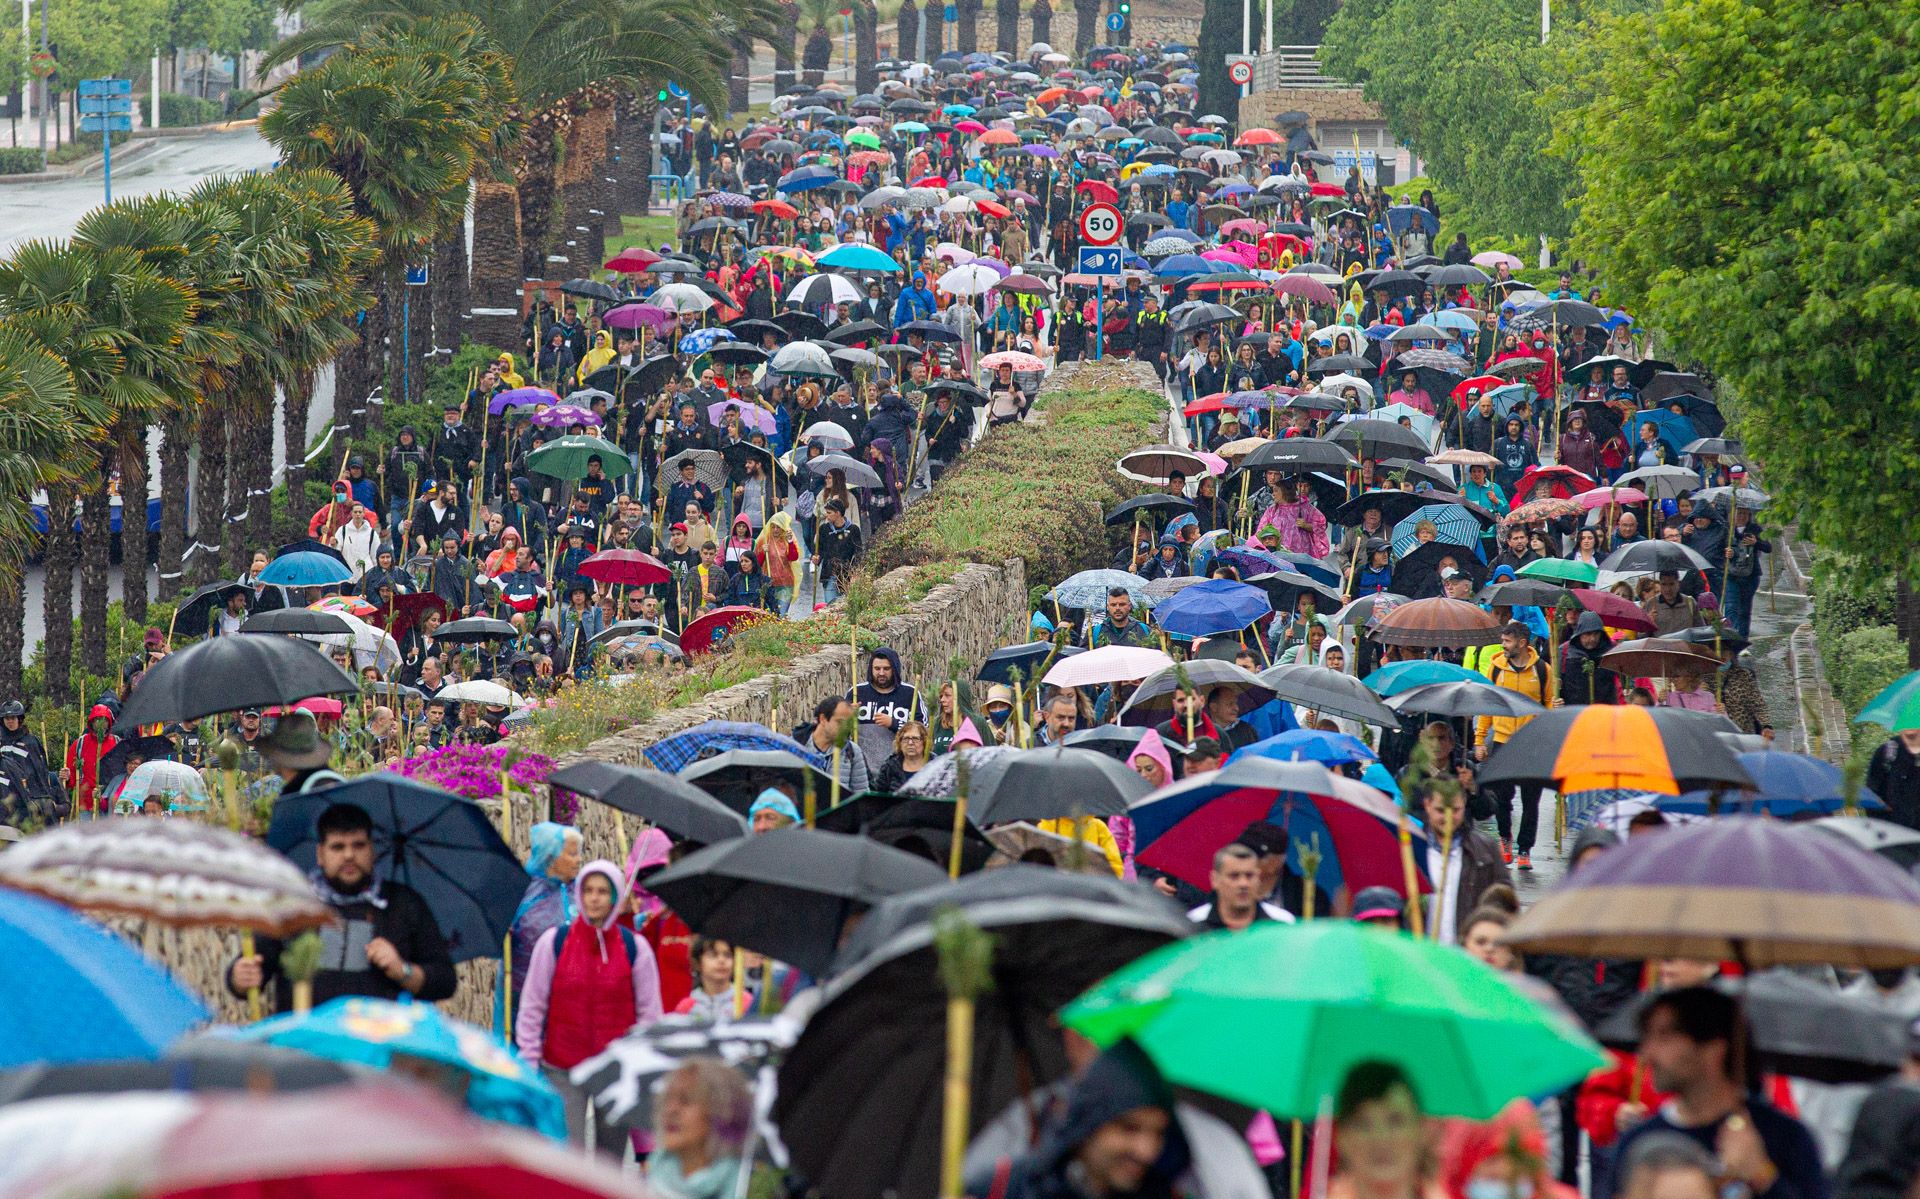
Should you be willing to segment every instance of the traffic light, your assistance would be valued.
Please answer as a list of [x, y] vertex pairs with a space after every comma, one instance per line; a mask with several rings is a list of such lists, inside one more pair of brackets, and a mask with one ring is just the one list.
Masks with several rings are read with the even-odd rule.
[[1123, 16], [1127, 16], [1130, 14], [1131, 6], [1130, 0], [1120, 0], [1118, 7], [1119, 13]]
[[667, 102], [669, 98], [669, 91], [664, 87], [658, 90], [656, 98], [658, 102], [663, 104]]

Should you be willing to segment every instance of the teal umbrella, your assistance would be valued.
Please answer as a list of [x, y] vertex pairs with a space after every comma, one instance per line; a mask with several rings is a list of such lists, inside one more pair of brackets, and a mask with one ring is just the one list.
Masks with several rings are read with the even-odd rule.
[[300, 1051], [322, 1058], [391, 1070], [396, 1058], [429, 1062], [458, 1071], [468, 1078], [465, 1093], [468, 1107], [481, 1117], [536, 1130], [559, 1140], [567, 1136], [563, 1100], [534, 1067], [529, 1067], [503, 1042], [475, 1026], [445, 1016], [431, 1004], [343, 996], [308, 1013], [275, 1017], [237, 1030], [231, 1035]]
[[1389, 1063], [1406, 1074], [1426, 1115], [1490, 1119], [1514, 1098], [1543, 1096], [1564, 1090], [1607, 1062], [1604, 1054], [1567, 1014], [1536, 999], [1508, 977], [1448, 946], [1350, 922], [1318, 921], [1301, 924], [1257, 923], [1245, 931], [1208, 933], [1154, 951], [1121, 968], [1062, 1011], [1063, 1022], [1103, 1046], [1130, 1037], [1145, 1050], [1168, 1080], [1293, 1119], [1314, 1119], [1354, 1067], [1373, 1061]]
[[607, 477], [619, 477], [632, 472], [632, 465], [625, 451], [615, 444], [597, 436], [583, 434], [560, 437], [532, 452], [525, 461], [530, 471], [569, 481], [576, 481], [586, 476], [590, 457], [599, 457]]
[[1895, 733], [1920, 727], [1920, 672], [1913, 672], [1902, 677], [1879, 692], [1861, 711], [1853, 723], [1868, 723], [1880, 725]]
[[815, 260], [818, 267], [855, 271], [898, 273], [902, 268], [893, 258], [873, 246], [849, 243], [837, 246], [822, 254]]
[[1393, 663], [1379, 668], [1361, 680], [1364, 685], [1382, 697], [1389, 697], [1425, 685], [1454, 682], [1485, 682], [1487, 677], [1466, 667], [1438, 660], [1416, 660]]

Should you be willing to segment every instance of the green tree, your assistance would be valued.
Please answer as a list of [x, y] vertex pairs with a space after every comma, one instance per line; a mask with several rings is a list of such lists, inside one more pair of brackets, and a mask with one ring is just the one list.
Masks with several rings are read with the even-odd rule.
[[59, 0], [47, 10], [50, 38], [58, 44], [61, 88], [67, 91], [76, 80], [127, 74], [151, 55], [164, 39], [167, 15], [166, 0]]
[[1767, 465], [1767, 487], [1807, 535], [1885, 573], [1920, 579], [1920, 525], [1913, 520], [1913, 480], [1920, 475], [1920, 280], [1914, 264], [1920, 241], [1920, 55], [1920, 9], [1843, 0], [1672, 0], [1657, 12], [1602, 20], [1571, 84], [1592, 100], [1566, 113], [1558, 143], [1577, 162], [1584, 193], [1575, 246], [1602, 268], [1615, 299], [1641, 314], [1678, 349], [1717, 374], [1747, 448]]

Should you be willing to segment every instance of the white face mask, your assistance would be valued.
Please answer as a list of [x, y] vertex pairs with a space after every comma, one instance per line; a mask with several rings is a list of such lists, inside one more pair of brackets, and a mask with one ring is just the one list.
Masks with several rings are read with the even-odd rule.
[[1522, 1179], [1511, 1182], [1494, 1179], [1471, 1179], [1466, 1186], [1466, 1199], [1533, 1199], [1534, 1186], [1532, 1179]]

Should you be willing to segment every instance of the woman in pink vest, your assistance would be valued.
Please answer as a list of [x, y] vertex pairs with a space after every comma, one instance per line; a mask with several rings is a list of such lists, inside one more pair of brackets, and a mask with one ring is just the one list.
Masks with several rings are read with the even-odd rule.
[[618, 866], [600, 859], [581, 868], [575, 882], [575, 917], [571, 923], [546, 931], [535, 944], [515, 1022], [515, 1039], [521, 1059], [540, 1068], [564, 1097], [569, 1137], [585, 1145], [587, 1124], [594, 1125], [594, 1147], [611, 1157], [621, 1157], [627, 1138], [598, 1119], [584, 1093], [569, 1082], [568, 1071], [632, 1029], [653, 1023], [663, 1015], [654, 953], [645, 941], [614, 922], [624, 900], [625, 880]]

